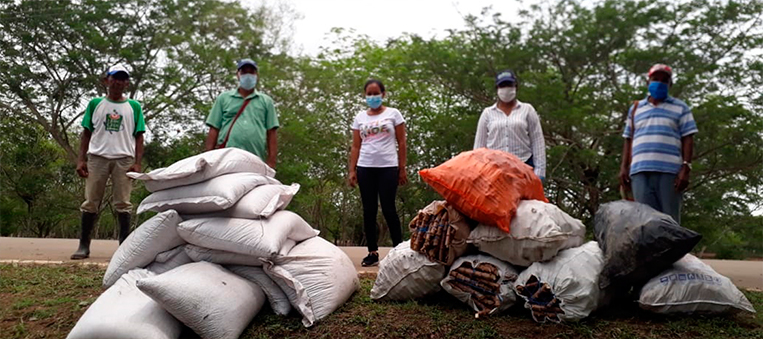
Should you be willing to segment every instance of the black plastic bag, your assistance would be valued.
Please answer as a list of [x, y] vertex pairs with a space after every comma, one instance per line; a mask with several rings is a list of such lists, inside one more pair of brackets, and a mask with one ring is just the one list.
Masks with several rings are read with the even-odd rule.
[[700, 234], [680, 226], [671, 217], [644, 204], [622, 200], [601, 205], [595, 216], [595, 236], [604, 254], [604, 266], [599, 281], [599, 287], [603, 289], [611, 285], [621, 288], [633, 286], [641, 286], [690, 252], [702, 238]]

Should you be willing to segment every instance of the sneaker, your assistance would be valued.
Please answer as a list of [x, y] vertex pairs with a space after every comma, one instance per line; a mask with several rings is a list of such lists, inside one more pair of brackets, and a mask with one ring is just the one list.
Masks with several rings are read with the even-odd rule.
[[369, 253], [368, 256], [367, 256], [363, 259], [361, 264], [363, 267], [374, 266], [378, 265], [379, 260], [379, 256], [378, 253]]

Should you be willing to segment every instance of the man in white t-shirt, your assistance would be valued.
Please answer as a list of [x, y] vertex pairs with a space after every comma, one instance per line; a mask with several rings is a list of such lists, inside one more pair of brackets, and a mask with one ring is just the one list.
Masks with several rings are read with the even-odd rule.
[[127, 172], [140, 172], [143, 149], [143, 134], [145, 130], [144, 119], [140, 103], [124, 96], [124, 92], [129, 84], [129, 72], [124, 66], [114, 66], [109, 69], [105, 82], [108, 88], [108, 96], [92, 99], [86, 108], [81, 125], [84, 129], [82, 135], [77, 170], [79, 177], [86, 178], [85, 201], [81, 206], [82, 217], [81, 224], [81, 236], [78, 250], [72, 255], [70, 259], [84, 259], [89, 257], [92, 230], [97, 219], [107, 182], [110, 178], [112, 183], [113, 206], [116, 210], [119, 227], [119, 242], [122, 243], [129, 233], [132, 205], [130, 201], [132, 182], [126, 175]]

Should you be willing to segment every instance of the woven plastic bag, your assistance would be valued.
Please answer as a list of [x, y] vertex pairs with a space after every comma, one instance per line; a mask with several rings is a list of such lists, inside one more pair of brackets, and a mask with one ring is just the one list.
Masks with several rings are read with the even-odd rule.
[[512, 222], [511, 232], [507, 233], [495, 227], [480, 225], [472, 231], [467, 242], [474, 244], [480, 251], [491, 255], [514, 265], [526, 267], [536, 262], [541, 262], [551, 260], [562, 250], [579, 246], [584, 242], [586, 229], [584, 224], [579, 220], [573, 218], [554, 205], [535, 200], [525, 200], [520, 202], [517, 213]]
[[[491, 315], [509, 308], [516, 303], [517, 297], [512, 287], [512, 283], [517, 279], [518, 274], [517, 270], [507, 263], [487, 255], [470, 255], [459, 258], [451, 267], [448, 276], [441, 281], [441, 285], [447, 292], [466, 304], [477, 312], [476, 317], [480, 315]], [[493, 273], [488, 273], [494, 279], [486, 279], [490, 282], [482, 282], [485, 278], [481, 277], [483, 265], [487, 265]]]
[[496, 226], [506, 232], [510, 232], [511, 221], [515, 214], [520, 200], [537, 200], [548, 202], [544, 195], [542, 182], [535, 174], [532, 168], [513, 155], [506, 152], [482, 148], [476, 150], [464, 152], [440, 165], [434, 168], [421, 170], [419, 173], [423, 180], [428, 184], [459, 211], [468, 217], [486, 225]]
[[412, 250], [410, 246], [410, 239], [393, 248], [379, 263], [379, 271], [369, 297], [374, 300], [413, 300], [437, 292], [441, 289], [440, 282], [446, 274], [447, 267], [441, 264], [430, 261], [424, 255]]
[[719, 274], [709, 266], [691, 254], [687, 254], [670, 268], [652, 279], [641, 289], [639, 303], [642, 309], [661, 314], [685, 314], [689, 313], [712, 314], [723, 314], [745, 312], [755, 314], [755, 310], [743, 293], [726, 277]]

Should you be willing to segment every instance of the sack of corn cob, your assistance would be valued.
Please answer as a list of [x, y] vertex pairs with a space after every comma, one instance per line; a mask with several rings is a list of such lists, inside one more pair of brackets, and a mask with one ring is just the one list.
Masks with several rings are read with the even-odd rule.
[[517, 272], [510, 264], [486, 255], [471, 255], [460, 258], [453, 264], [447, 277], [441, 281], [441, 285], [447, 292], [466, 304], [476, 312], [475, 317], [490, 315], [506, 309], [514, 305], [517, 299], [511, 284], [517, 279]]
[[551, 261], [533, 264], [520, 274], [517, 280], [513, 285], [517, 295], [525, 300], [525, 308], [530, 310], [534, 320], [540, 323], [547, 321], [556, 322], [581, 320], [606, 303], [608, 294], [599, 289], [599, 275], [604, 265], [602, 252], [597, 243], [592, 241], [578, 247], [562, 251]]
[[471, 231], [470, 225], [464, 216], [444, 201], [434, 201], [430, 205], [419, 211], [416, 217], [410, 222], [409, 226], [411, 233], [411, 249], [425, 255], [429, 260], [446, 265], [450, 265], [458, 258], [466, 252], [468, 248], [467, 240]]

